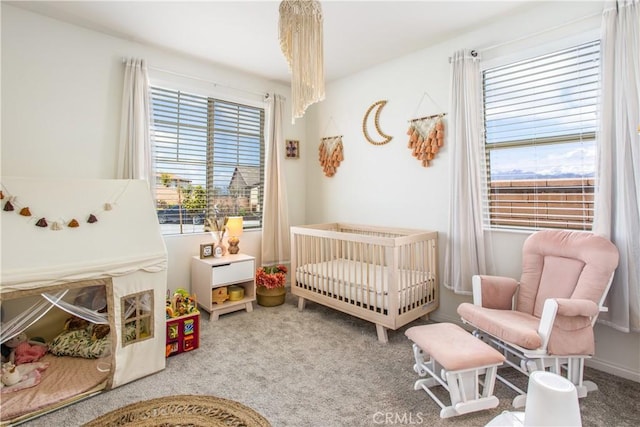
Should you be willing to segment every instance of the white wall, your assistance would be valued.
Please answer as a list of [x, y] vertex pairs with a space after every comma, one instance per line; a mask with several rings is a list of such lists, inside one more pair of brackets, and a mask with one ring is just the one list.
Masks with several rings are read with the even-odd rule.
[[[506, 59], [514, 60], [539, 53], [551, 44], [553, 51], [599, 37], [601, 2], [541, 2], [523, 14], [513, 16], [508, 19], [480, 24], [477, 30], [328, 84], [326, 101], [311, 107], [307, 123], [307, 140], [319, 142], [323, 136], [343, 135], [344, 160], [333, 178], [325, 178], [316, 157], [307, 157], [307, 221], [311, 223], [342, 221], [381, 225], [394, 225], [439, 231], [440, 244], [440, 267], [442, 271], [448, 226], [450, 195], [449, 185], [450, 161], [447, 140], [430, 167], [424, 168], [411, 156], [406, 133], [410, 119], [449, 111], [450, 64], [448, 60], [454, 51], [465, 48], [480, 50], [484, 64], [496, 64]], [[639, 334], [622, 334], [606, 327], [598, 327], [596, 334], [596, 357], [590, 362], [592, 366], [622, 376], [640, 381]], [[495, 259], [495, 274], [519, 277], [521, 248], [527, 233], [496, 232], [492, 253]], [[375, 146], [367, 142], [362, 133], [363, 117], [368, 107], [378, 100], [388, 100], [380, 115], [380, 128], [394, 137], [387, 145]], [[469, 296], [455, 295], [441, 285], [441, 303], [433, 318], [440, 321], [460, 322], [455, 308], [463, 301], [471, 301]]]
[[[151, 81], [174, 85], [182, 89], [200, 90], [250, 102], [261, 102], [263, 92], [277, 93], [289, 98], [285, 106], [285, 117], [290, 117], [290, 91], [288, 87], [257, 77], [82, 28], [26, 11], [2, 3], [2, 92], [1, 173], [5, 176], [69, 177], [88, 178], [115, 178], [119, 136], [123, 75], [123, 57], [141, 57], [149, 61]], [[302, 118], [293, 126], [285, 119], [285, 139], [299, 139], [302, 145], [300, 160], [283, 160], [289, 203], [289, 217], [292, 225], [305, 223], [305, 161], [308, 151], [304, 145], [305, 122]], [[170, 236], [165, 239], [169, 255], [169, 288], [189, 287], [190, 271], [189, 267], [190, 257], [199, 253], [199, 244], [213, 241], [208, 233], [182, 236]], [[246, 232], [241, 239], [241, 250], [260, 259], [261, 232]], [[221, 84], [214, 91], [211, 84], [162, 72], [158, 69], [200, 78]]]
[[[406, 147], [406, 133], [409, 118], [448, 111], [449, 70], [448, 57], [459, 48], [483, 49], [557, 26], [562, 28], [482, 52], [486, 60], [498, 60], [506, 55], [516, 57], [550, 40], [572, 41], [575, 35], [599, 27], [599, 15], [567, 26], [562, 24], [601, 12], [600, 2], [563, 2], [542, 5], [526, 14], [490, 23], [478, 23], [478, 30], [329, 84], [325, 101], [310, 108], [306, 118], [292, 126], [285, 120], [285, 139], [300, 139], [301, 159], [284, 161], [291, 225], [341, 220], [439, 230], [441, 255], [446, 244], [449, 198], [448, 180], [449, 158], [446, 145], [429, 168], [422, 168]], [[122, 83], [122, 57], [144, 57], [152, 67], [198, 77], [255, 92], [276, 92], [289, 97], [288, 88], [262, 79], [139, 44], [90, 31], [31, 13], [2, 3], [2, 123], [0, 148], [2, 175], [57, 177], [109, 178], [115, 177]], [[640, 381], [639, 334], [622, 334], [605, 327], [597, 327], [596, 357], [591, 364], [600, 369]], [[165, 237], [169, 258], [169, 288], [188, 287], [190, 257], [199, 253], [199, 244], [212, 240], [208, 234]], [[493, 252], [499, 256], [495, 273], [518, 277], [520, 267], [519, 252], [526, 234], [498, 233]], [[325, 178], [317, 162], [317, 148], [322, 136], [344, 135], [345, 159], [334, 178]], [[373, 146], [365, 141], [361, 129], [364, 112], [372, 103], [382, 99], [390, 101], [381, 113], [380, 127], [395, 138], [386, 146]], [[470, 298], [455, 295], [443, 288], [441, 292], [441, 306], [434, 319], [457, 322], [456, 306]], [[246, 232], [241, 239], [241, 251], [259, 257], [261, 232]], [[152, 77], [167, 79], [172, 77], [151, 71]]]

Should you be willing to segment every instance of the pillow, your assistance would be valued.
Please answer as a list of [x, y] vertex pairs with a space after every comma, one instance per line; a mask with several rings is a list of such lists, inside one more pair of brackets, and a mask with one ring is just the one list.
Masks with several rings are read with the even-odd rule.
[[49, 346], [50, 352], [58, 356], [66, 356], [88, 358], [98, 358], [110, 355], [110, 344], [109, 335], [97, 340], [92, 340], [89, 328], [71, 331], [65, 331], [52, 340]]

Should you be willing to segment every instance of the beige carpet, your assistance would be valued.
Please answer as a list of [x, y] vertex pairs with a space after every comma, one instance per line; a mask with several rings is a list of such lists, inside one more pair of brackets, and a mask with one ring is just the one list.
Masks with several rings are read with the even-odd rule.
[[95, 427], [114, 426], [147, 427], [161, 426], [170, 427], [184, 426], [199, 427], [271, 427], [270, 423], [261, 415], [247, 406], [231, 400], [210, 396], [188, 395], [177, 395], [147, 400], [128, 405], [101, 416], [85, 425], [85, 427]]
[[[395, 332], [389, 331], [389, 344], [381, 344], [377, 341], [375, 327], [371, 324], [312, 303], [302, 312], [296, 310], [297, 300], [288, 295], [286, 304], [268, 308], [257, 306], [251, 314], [243, 311], [222, 315], [218, 321], [210, 322], [205, 312], [201, 319], [200, 348], [168, 359], [167, 369], [28, 422], [24, 427], [79, 426], [123, 406], [146, 399], [177, 395], [211, 395], [240, 402], [260, 413], [275, 427], [369, 427], [379, 425], [410, 425], [436, 427], [470, 427], [483, 426], [503, 411], [514, 410], [510, 403], [516, 394], [501, 383], [496, 385], [496, 394], [501, 402], [497, 408], [448, 419], [439, 418], [440, 408], [421, 390], [412, 390], [418, 376], [413, 370], [413, 359], [410, 340], [404, 336], [405, 327]], [[600, 389], [579, 400], [584, 427], [636, 427], [640, 411], [640, 384], [588, 368], [584, 376], [598, 385]], [[417, 320], [406, 327], [425, 322]]]

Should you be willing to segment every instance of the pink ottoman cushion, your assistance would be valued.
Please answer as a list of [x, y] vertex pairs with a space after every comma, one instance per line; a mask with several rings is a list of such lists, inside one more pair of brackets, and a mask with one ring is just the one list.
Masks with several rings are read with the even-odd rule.
[[457, 325], [449, 323], [439, 323], [412, 327], [405, 332], [406, 336], [434, 359], [448, 371], [454, 371], [492, 365], [502, 364], [505, 358], [501, 353], [473, 336]]

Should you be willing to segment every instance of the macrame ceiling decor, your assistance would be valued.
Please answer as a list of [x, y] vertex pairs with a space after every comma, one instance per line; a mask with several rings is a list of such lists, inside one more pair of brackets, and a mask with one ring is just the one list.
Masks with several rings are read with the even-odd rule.
[[412, 150], [412, 155], [422, 162], [422, 167], [428, 167], [430, 161], [434, 159], [439, 150], [444, 145], [444, 125], [443, 118], [446, 114], [441, 114], [423, 117], [411, 120], [407, 135], [409, 135], [409, 141], [408, 148]]
[[326, 177], [332, 177], [336, 172], [339, 165], [344, 159], [343, 151], [342, 136], [335, 136], [333, 137], [328, 137], [322, 138], [319, 148], [319, 161], [324, 173]]
[[[44, 216], [33, 215], [29, 206], [22, 206], [17, 197], [11, 194], [4, 184], [0, 184], [3, 189], [0, 193], [0, 200], [8, 199], [4, 203], [3, 212], [12, 212], [19, 208], [19, 215], [26, 218], [30, 222], [35, 221], [34, 225], [43, 228], [49, 228], [55, 231], [63, 230], [65, 227], [70, 228], [78, 228], [81, 223], [75, 218], [69, 219], [58, 218], [58, 220], [49, 222]], [[93, 224], [98, 222], [98, 216], [100, 212], [111, 211], [118, 200], [122, 196], [126, 190], [130, 181], [127, 181], [122, 190], [114, 197], [112, 202], [106, 202], [101, 207], [90, 212], [86, 217], [86, 223]]]
[[291, 87], [292, 93], [292, 124], [298, 118], [303, 117], [308, 106], [325, 98], [324, 70], [323, 59], [323, 20], [321, 4], [315, 0], [285, 0], [280, 3], [279, 10], [279, 38], [281, 49], [286, 59], [292, 75]]

